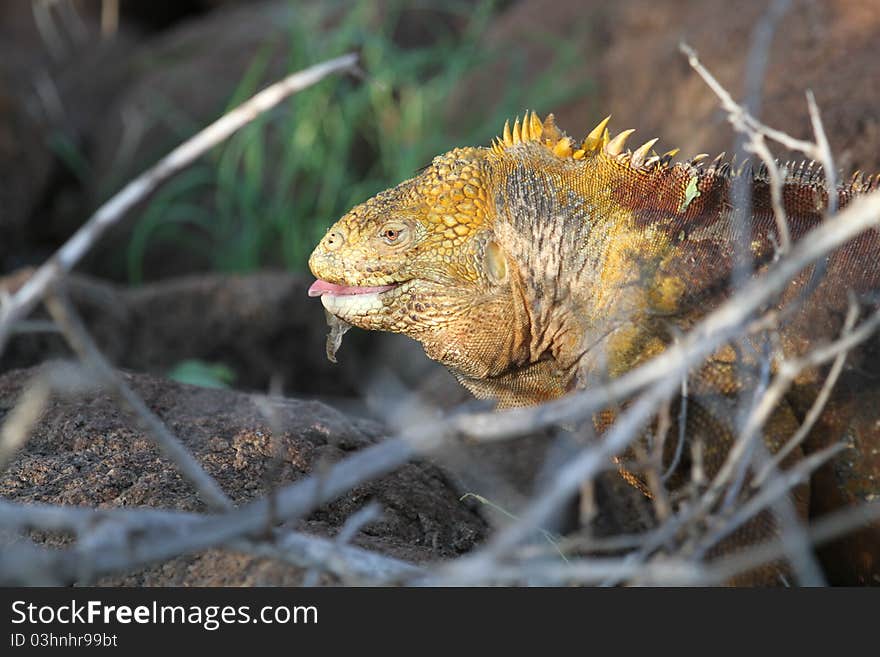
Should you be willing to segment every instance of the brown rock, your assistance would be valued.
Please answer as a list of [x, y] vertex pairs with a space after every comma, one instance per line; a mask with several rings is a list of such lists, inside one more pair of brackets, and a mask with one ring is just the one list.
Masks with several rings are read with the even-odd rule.
[[[124, 374], [126, 380], [177, 435], [238, 505], [263, 496], [273, 487], [301, 479], [325, 463], [337, 461], [350, 452], [381, 440], [382, 432], [372, 423], [351, 420], [322, 404], [289, 399], [277, 406], [279, 433], [274, 433], [248, 394], [190, 387], [143, 375]], [[105, 393], [91, 393], [79, 399], [52, 399], [25, 448], [0, 477], [0, 496], [16, 502], [40, 502], [95, 507], [145, 506], [203, 512], [204, 506], [190, 487], [141, 430]], [[313, 513], [296, 527], [305, 532], [332, 536], [351, 514], [373, 499], [380, 504], [384, 517], [365, 526], [355, 544], [412, 562], [448, 558], [470, 549], [485, 533], [485, 524], [468, 505], [462, 503], [440, 470], [423, 462], [408, 463], [393, 473], [359, 487]], [[176, 559], [135, 572], [100, 579], [101, 585], [222, 585], [299, 583], [302, 573], [293, 567], [249, 556], [215, 550]], [[11, 409], [35, 370], [15, 370], [0, 377], [0, 419]], [[64, 544], [67, 539], [43, 537], [51, 545]]]

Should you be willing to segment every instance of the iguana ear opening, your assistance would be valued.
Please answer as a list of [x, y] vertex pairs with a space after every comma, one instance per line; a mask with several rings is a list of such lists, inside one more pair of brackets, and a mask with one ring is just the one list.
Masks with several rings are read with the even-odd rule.
[[485, 258], [486, 271], [492, 284], [500, 285], [506, 283], [508, 278], [508, 271], [506, 255], [501, 247], [494, 241], [489, 241], [486, 247]]

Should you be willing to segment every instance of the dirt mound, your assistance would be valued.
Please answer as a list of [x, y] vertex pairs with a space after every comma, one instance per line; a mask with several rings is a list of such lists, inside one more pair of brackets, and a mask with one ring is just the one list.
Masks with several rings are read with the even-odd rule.
[[[144, 375], [125, 374], [126, 380], [179, 437], [237, 505], [265, 495], [272, 487], [300, 479], [322, 466], [383, 438], [380, 429], [371, 422], [351, 420], [321, 403], [287, 399], [277, 405], [277, 424], [283, 431], [275, 434], [250, 395], [180, 385]], [[191, 488], [137, 426], [106, 394], [94, 393], [79, 399], [52, 399], [25, 448], [0, 477], [0, 496], [16, 502], [42, 502], [94, 507], [144, 506], [197, 511], [205, 509]], [[468, 504], [460, 503], [459, 496], [438, 468], [418, 461], [404, 465], [394, 473], [357, 488], [298, 523], [297, 528], [310, 533], [332, 536], [350, 515], [373, 499], [380, 504], [384, 517], [365, 526], [354, 544], [413, 562], [452, 557], [470, 548], [485, 535], [486, 525]], [[298, 569], [269, 560], [215, 551], [175, 559], [142, 571], [101, 579], [101, 585], [176, 585], [296, 584], [302, 574]], [[14, 406], [25, 384], [38, 370], [15, 370], [0, 377], [0, 420]]]
[[[679, 41], [686, 41], [698, 51], [703, 62], [737, 99], [743, 98], [743, 84], [752, 31], [765, 11], [764, 3], [733, 3], [722, 0], [676, 0], [660, 3], [625, 0], [617, 3], [526, 0], [515, 4], [495, 21], [486, 36], [487, 47], [519, 53], [526, 66], [516, 70], [510, 57], [467, 82], [456, 102], [459, 113], [499, 103], [514, 72], [522, 85], [550, 66], [562, 49], [576, 49], [584, 62], [577, 79], [559, 81], [560, 86], [593, 82], [592, 90], [561, 106], [546, 107], [535, 97], [535, 108], [556, 113], [560, 125], [575, 136], [583, 135], [601, 118], [612, 112], [614, 129], [636, 128], [643, 141], [660, 135], [659, 148], [682, 147], [682, 156], [730, 151], [735, 138], [714, 95], [678, 51]], [[814, 91], [838, 165], [845, 170], [880, 171], [880, 121], [876, 109], [880, 103], [880, 76], [876, 75], [876, 49], [880, 33], [880, 17], [874, 0], [838, 0], [822, 3], [796, 2], [780, 22], [774, 35], [763, 89], [762, 120], [797, 137], [808, 138], [812, 135], [804, 97], [807, 88]]]

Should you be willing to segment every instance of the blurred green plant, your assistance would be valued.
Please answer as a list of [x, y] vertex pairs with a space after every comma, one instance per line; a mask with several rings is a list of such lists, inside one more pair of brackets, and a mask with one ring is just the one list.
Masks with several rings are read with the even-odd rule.
[[[130, 281], [142, 282], [145, 251], [166, 239], [202, 255], [217, 271], [244, 272], [271, 265], [304, 270], [309, 253], [330, 224], [356, 203], [412, 175], [434, 157], [456, 145], [487, 143], [507, 118], [527, 108], [544, 111], [589, 88], [588, 80], [578, 87], [557, 84], [580, 65], [574, 45], [555, 42], [555, 63], [527, 86], [517, 83], [526, 64], [522, 53], [489, 51], [480, 40], [494, 14], [494, 2], [488, 0], [443, 6], [450, 20], [437, 22], [428, 46], [401, 47], [394, 37], [403, 13], [403, 3], [387, 3], [379, 13], [375, 3], [364, 0], [339, 13], [327, 28], [326, 10], [302, 8], [289, 32], [289, 70], [293, 71], [348, 51], [359, 50], [366, 80], [336, 78], [325, 81], [293, 97], [281, 112], [263, 116], [216, 149], [211, 157], [177, 176], [156, 195], [137, 223], [126, 255]], [[469, 112], [466, 121], [447, 119], [448, 101], [462, 77], [502, 56], [514, 73], [504, 85], [505, 95], [490, 108]], [[231, 108], [258, 90], [269, 62], [269, 47], [257, 55], [229, 103]]]
[[221, 363], [211, 363], [193, 359], [178, 362], [168, 373], [168, 378], [182, 383], [209, 388], [228, 388], [234, 383], [236, 376], [234, 371], [226, 365]]

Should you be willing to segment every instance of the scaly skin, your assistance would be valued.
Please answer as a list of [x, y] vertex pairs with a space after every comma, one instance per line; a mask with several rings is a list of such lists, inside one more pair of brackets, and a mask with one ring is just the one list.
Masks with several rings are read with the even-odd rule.
[[[731, 174], [729, 163], [672, 163], [675, 152], [653, 156], [654, 139], [633, 152], [624, 149], [629, 130], [611, 140], [604, 120], [578, 145], [556, 127], [551, 116], [542, 121], [532, 113], [487, 148], [459, 148], [437, 157], [421, 174], [355, 207], [332, 227], [311, 256], [310, 267], [319, 280], [312, 289], [332, 315], [361, 328], [403, 333], [421, 342], [428, 356], [444, 364], [477, 397], [496, 399], [501, 407], [532, 405], [620, 375], [655, 355], [731, 293], [736, 249], [751, 255], [753, 273], [760, 273], [773, 260], [778, 242], [766, 178], [760, 173]], [[817, 475], [824, 487], [796, 491], [795, 500], [800, 511], [832, 508], [873, 498], [880, 490], [880, 417], [876, 403], [854, 403], [851, 390], [868, 399], [877, 385], [876, 340], [850, 356], [842, 382], [803, 448], [812, 451], [844, 438], [851, 447]], [[824, 276], [812, 281], [810, 267], [788, 286], [777, 306], [790, 312], [772, 336], [779, 354], [792, 358], [839, 336], [851, 291], [862, 301], [864, 312], [878, 308], [880, 236], [871, 230], [829, 256]], [[748, 399], [757, 382], [766, 336], [752, 336], [747, 349], [726, 345], [691, 375], [685, 432], [689, 445], [702, 441], [709, 477], [719, 470], [735, 433], [737, 400]], [[793, 168], [784, 185], [783, 198], [792, 237], [796, 240], [822, 219], [827, 200], [824, 183], [812, 163]], [[775, 452], [796, 429], [823, 379], [824, 370], [804, 371], [765, 428], [765, 444]], [[842, 569], [831, 573], [840, 580], [880, 581], [880, 527], [875, 526], [840, 544]], [[753, 206], [750, 230], [731, 210], [730, 191], [735, 175], [748, 176]], [[842, 207], [855, 195], [880, 188], [880, 177], [856, 177], [837, 192]], [[776, 531], [768, 519], [761, 517], [730, 542], [733, 547]], [[641, 473], [623, 467], [624, 477], [643, 489]], [[610, 411], [595, 417], [596, 425], [603, 430], [614, 417]], [[690, 450], [685, 448], [680, 470], [686, 472]], [[803, 456], [795, 449], [787, 465]]]

